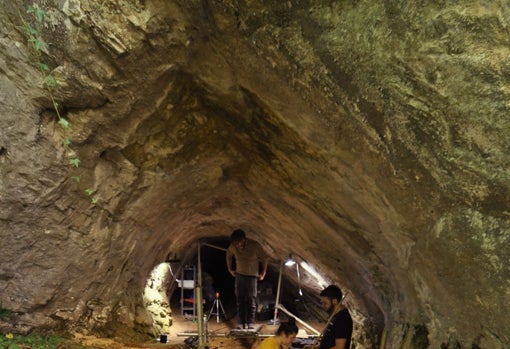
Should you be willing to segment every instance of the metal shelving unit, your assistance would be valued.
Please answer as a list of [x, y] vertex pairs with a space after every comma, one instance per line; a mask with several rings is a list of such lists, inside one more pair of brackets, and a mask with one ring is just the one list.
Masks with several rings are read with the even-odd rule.
[[181, 315], [192, 315], [194, 319], [196, 316], [196, 302], [195, 287], [197, 278], [196, 267], [194, 266], [184, 266], [181, 270], [181, 279], [179, 285], [181, 289]]

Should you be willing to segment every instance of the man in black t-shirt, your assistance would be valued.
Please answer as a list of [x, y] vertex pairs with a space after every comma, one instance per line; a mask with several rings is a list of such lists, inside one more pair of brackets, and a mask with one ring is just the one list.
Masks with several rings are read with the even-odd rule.
[[330, 321], [328, 323], [321, 339], [319, 349], [350, 349], [353, 327], [352, 319], [348, 310], [341, 302], [343, 297], [343, 295], [339, 287], [334, 285], [330, 285], [321, 292], [320, 295], [322, 307], [330, 314]]

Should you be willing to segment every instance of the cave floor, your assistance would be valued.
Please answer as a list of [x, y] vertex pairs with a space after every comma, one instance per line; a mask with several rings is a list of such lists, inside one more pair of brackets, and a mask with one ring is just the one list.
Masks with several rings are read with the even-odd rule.
[[[159, 342], [159, 338], [151, 341], [139, 342], [132, 339], [127, 340], [118, 338], [101, 338], [93, 336], [76, 336], [75, 339], [81, 343], [87, 348], [98, 349], [102, 348], [117, 349], [152, 348], [178, 349], [193, 348], [193, 346], [186, 346], [185, 340], [196, 335], [198, 329], [196, 321], [187, 318], [181, 315], [174, 315], [170, 334], [168, 336], [168, 341], [164, 344]], [[277, 327], [261, 321], [257, 322], [258, 332], [259, 336], [247, 337], [235, 337], [228, 335], [229, 331], [235, 327], [235, 321], [232, 319], [227, 321], [222, 320], [218, 324], [214, 316], [209, 319], [207, 324], [208, 328], [208, 349], [254, 349], [264, 337], [275, 333]], [[299, 336], [305, 338], [308, 334], [301, 329]], [[310, 324], [314, 327], [320, 329], [320, 324]]]

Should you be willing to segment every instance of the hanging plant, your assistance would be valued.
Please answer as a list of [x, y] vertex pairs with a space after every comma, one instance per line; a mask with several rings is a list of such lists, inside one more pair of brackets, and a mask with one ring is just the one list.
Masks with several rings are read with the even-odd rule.
[[[59, 86], [57, 79], [51, 73], [49, 66], [42, 61], [43, 54], [48, 54], [49, 46], [42, 37], [41, 33], [47, 13], [44, 9], [33, 6], [29, 6], [26, 12], [26, 16], [20, 15], [22, 25], [18, 27], [25, 36], [34, 56], [35, 65], [42, 76], [45, 88], [52, 103], [53, 108], [57, 116], [58, 124], [63, 132], [62, 145], [65, 151], [65, 155], [68, 160], [68, 164], [72, 172], [76, 171], [80, 167], [81, 161], [71, 149], [71, 141], [68, 134], [71, 127], [70, 121], [63, 116], [61, 112], [61, 107], [55, 98], [55, 92]], [[94, 191], [88, 188], [84, 190], [91, 199], [92, 204], [97, 204], [97, 198], [93, 197]], [[71, 173], [70, 178], [80, 184], [81, 177], [79, 174]]]

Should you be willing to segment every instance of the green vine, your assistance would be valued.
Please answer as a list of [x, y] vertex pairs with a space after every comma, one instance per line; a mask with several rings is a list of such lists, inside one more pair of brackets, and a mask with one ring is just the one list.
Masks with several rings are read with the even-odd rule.
[[[55, 93], [59, 86], [57, 79], [51, 73], [49, 66], [43, 62], [43, 54], [48, 54], [49, 50], [49, 46], [44, 40], [41, 33], [47, 13], [44, 9], [37, 7], [29, 6], [26, 11], [27, 17], [20, 15], [22, 25], [18, 27], [26, 37], [29, 45], [34, 53], [34, 59], [37, 67], [42, 76], [44, 83], [44, 87], [48, 94], [51, 100], [53, 108], [57, 116], [58, 124], [63, 132], [62, 144], [64, 148], [69, 167], [73, 170], [77, 170], [80, 167], [81, 161], [71, 149], [71, 141], [68, 135], [71, 125], [70, 121], [64, 117], [61, 112], [61, 106], [56, 100]], [[94, 189], [87, 188], [83, 191], [90, 197], [91, 203], [95, 205], [98, 199], [94, 196]], [[77, 183], [80, 183], [81, 177], [79, 174], [73, 174], [69, 177]]]

